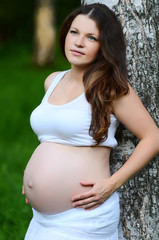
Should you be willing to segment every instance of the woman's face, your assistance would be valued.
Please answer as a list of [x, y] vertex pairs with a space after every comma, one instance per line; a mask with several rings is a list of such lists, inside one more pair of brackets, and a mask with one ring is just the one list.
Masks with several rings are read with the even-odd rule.
[[74, 19], [68, 32], [66, 36], [65, 43], [65, 54], [69, 62], [73, 65], [80, 67], [85, 68], [96, 59], [97, 56], [100, 48], [99, 37], [100, 33], [95, 21], [91, 19], [86, 15], [84, 15], [80, 14]]

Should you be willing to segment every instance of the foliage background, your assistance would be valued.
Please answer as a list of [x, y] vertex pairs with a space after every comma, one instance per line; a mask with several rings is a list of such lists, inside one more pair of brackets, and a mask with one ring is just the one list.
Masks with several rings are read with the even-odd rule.
[[[32, 212], [30, 206], [25, 204], [25, 200], [21, 193], [23, 177], [23, 172], [28, 161], [35, 148], [39, 143], [30, 126], [29, 120], [31, 112], [40, 102], [44, 94], [43, 85], [45, 79], [52, 71], [63, 70], [69, 68], [68, 63], [62, 58], [57, 42], [55, 50], [55, 60], [53, 65], [45, 68], [38, 68], [34, 65], [32, 60], [34, 32], [34, 15], [37, 2], [30, 0], [25, 1], [17, 0], [13, 1], [7, 0], [4, 1], [0, 0], [0, 74], [0, 106], [1, 110], [0, 121], [0, 203], [0, 240], [19, 240], [23, 239], [30, 220], [32, 216]], [[75, 8], [80, 5], [80, 1], [73, 1], [58, 0], [54, 2], [55, 7], [57, 32], [65, 16]]]

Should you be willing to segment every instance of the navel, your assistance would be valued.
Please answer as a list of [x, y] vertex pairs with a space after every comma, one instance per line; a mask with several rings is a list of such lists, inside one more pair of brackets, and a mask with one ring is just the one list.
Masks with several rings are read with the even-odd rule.
[[29, 181], [28, 183], [28, 187], [31, 188], [33, 187], [33, 185], [32, 181]]

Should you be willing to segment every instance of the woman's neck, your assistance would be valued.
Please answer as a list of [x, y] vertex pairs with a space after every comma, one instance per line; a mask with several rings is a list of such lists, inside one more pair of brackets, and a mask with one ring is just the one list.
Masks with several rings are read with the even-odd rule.
[[79, 83], [82, 83], [83, 85], [83, 77], [85, 70], [86, 69], [75, 67], [76, 66], [71, 66], [70, 76], [70, 80], [75, 81]]

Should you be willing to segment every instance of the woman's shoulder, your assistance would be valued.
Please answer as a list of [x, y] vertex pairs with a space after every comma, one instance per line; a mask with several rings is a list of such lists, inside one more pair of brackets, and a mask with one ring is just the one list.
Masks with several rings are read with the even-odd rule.
[[61, 71], [56, 71], [58, 72], [54, 72], [49, 75], [44, 82], [44, 88], [46, 92], [50, 86], [55, 78], [60, 72]]

